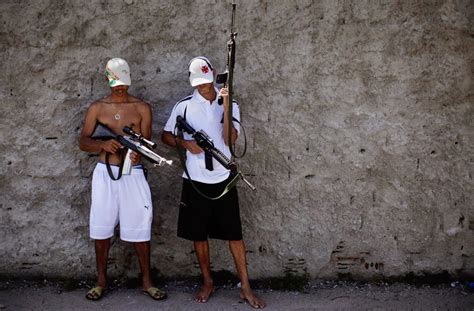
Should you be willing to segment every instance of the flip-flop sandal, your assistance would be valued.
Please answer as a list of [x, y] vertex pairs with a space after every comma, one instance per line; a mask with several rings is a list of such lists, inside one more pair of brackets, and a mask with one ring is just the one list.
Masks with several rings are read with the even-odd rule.
[[152, 299], [157, 300], [164, 300], [167, 298], [167, 294], [163, 291], [155, 287], [151, 287], [146, 290], [143, 290], [144, 294], [145, 294], [151, 297]]
[[102, 298], [105, 288], [98, 286], [96, 286], [88, 291], [86, 295], [86, 299], [94, 301], [100, 300]]

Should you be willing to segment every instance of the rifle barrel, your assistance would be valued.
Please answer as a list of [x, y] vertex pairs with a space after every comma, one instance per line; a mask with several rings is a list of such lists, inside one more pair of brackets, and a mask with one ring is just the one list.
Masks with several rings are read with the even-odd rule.
[[232, 2], [232, 10], [231, 27], [231, 36], [233, 36], [234, 32], [234, 25], [235, 17], [236, 3], [234, 2]]

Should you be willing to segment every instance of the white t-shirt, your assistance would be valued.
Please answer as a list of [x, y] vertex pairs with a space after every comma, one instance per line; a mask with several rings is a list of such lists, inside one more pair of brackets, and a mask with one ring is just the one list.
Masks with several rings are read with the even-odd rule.
[[[200, 95], [196, 88], [193, 94], [176, 103], [166, 124], [164, 130], [176, 134], [175, 126], [177, 116], [185, 117], [186, 122], [196, 131], [203, 130], [212, 140], [215, 147], [226, 155], [231, 160], [231, 154], [229, 148], [224, 141], [223, 119], [224, 110], [223, 105], [219, 105], [217, 98], [211, 102]], [[213, 159], [213, 171], [206, 169], [205, 162], [205, 153], [193, 154], [187, 150], [186, 155], [186, 166], [191, 179], [202, 183], [213, 184], [221, 182], [225, 180], [229, 177], [230, 172], [220, 164], [217, 160]], [[233, 118], [240, 121], [240, 110], [237, 102], [233, 100]], [[193, 140], [191, 135], [184, 133], [184, 140]], [[239, 123], [234, 121], [233, 124], [238, 133], [240, 129]], [[187, 178], [184, 172], [182, 177]]]

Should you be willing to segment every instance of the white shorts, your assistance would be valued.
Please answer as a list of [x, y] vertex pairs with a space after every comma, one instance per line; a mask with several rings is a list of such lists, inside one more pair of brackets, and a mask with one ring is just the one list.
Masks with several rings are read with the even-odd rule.
[[[112, 180], [109, 176], [105, 164], [99, 162], [94, 169], [92, 181], [92, 196], [90, 216], [90, 237], [93, 239], [107, 239], [113, 236], [116, 225], [120, 222], [120, 238], [125, 241], [132, 242], [140, 242], [149, 241], [151, 236], [151, 228], [153, 211], [150, 188], [145, 178], [143, 169], [139, 166], [134, 167], [130, 175], [124, 175], [117, 181]], [[115, 177], [117, 176], [119, 167], [110, 165]]]

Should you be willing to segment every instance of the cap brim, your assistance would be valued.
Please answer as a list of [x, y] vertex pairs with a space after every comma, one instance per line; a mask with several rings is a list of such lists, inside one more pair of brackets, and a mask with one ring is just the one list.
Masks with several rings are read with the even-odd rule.
[[190, 81], [190, 83], [193, 87], [204, 84], [213, 83], [213, 79], [200, 77], [192, 78], [191, 76]]
[[130, 79], [126, 80], [128, 79], [124, 79], [122, 80], [115, 80], [115, 83], [112, 85], [110, 85], [110, 81], [109, 80], [109, 84], [112, 88], [113, 87], [124, 85], [129, 86], [131, 85], [131, 83]]

